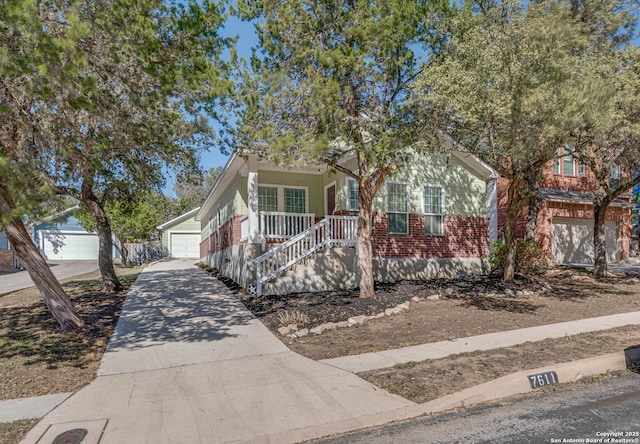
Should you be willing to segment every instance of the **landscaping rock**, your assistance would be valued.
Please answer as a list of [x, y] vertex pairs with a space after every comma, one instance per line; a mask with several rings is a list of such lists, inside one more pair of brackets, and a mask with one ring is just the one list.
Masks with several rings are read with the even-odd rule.
[[352, 317], [347, 320], [348, 324], [353, 325], [362, 324], [368, 321], [369, 317], [365, 315], [362, 315], [358, 316]]
[[408, 301], [405, 302], [400, 304], [397, 307], [402, 309], [403, 310], [409, 309], [410, 307], [410, 302]]
[[515, 296], [515, 292], [513, 290], [509, 289], [505, 289], [504, 292], [504, 294], [511, 297]]
[[310, 334], [313, 334], [318, 335], [322, 334], [325, 329], [325, 328], [324, 324], [323, 324], [309, 330]]
[[386, 316], [390, 316], [396, 313], [395, 308], [387, 308], [384, 313]]
[[321, 325], [324, 327], [324, 330], [332, 330], [336, 329], [336, 324], [333, 322], [329, 322]]
[[428, 296], [427, 299], [432, 301], [436, 301], [441, 299], [441, 296], [439, 294], [435, 294], [435, 295]]
[[335, 325], [337, 328], [341, 328], [350, 326], [348, 322], [346, 321], [343, 321], [335, 323]]
[[414, 296], [411, 300], [416, 303], [421, 301], [421, 298], [420, 298], [416, 296]]
[[282, 327], [278, 328], [278, 332], [283, 336], [286, 336], [290, 334], [291, 330], [290, 326], [284, 326], [286, 327]]
[[305, 328], [303, 329], [301, 329], [295, 333], [295, 336], [299, 338], [306, 336], [309, 334], [309, 329]]

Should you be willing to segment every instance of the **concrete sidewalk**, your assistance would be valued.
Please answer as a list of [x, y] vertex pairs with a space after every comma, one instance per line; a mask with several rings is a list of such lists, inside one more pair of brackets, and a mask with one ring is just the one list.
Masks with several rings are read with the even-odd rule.
[[624, 326], [640, 324], [640, 312], [631, 312], [600, 317], [532, 327], [432, 343], [412, 346], [402, 348], [322, 360], [320, 361], [335, 367], [356, 373], [390, 367], [400, 364], [442, 358], [456, 354], [509, 347], [527, 342], [535, 342], [553, 338], [558, 338], [596, 331], [606, 330]]
[[[54, 261], [48, 262], [50, 268], [56, 278], [60, 280], [92, 272], [98, 269], [98, 264], [97, 260], [68, 260], [64, 261]], [[0, 295], [35, 286], [27, 270], [13, 273], [4, 275], [0, 275]]]
[[72, 396], [42, 419], [25, 437], [24, 443], [49, 443], [62, 433], [78, 428], [88, 430], [83, 443], [187, 443], [270, 442], [269, 436], [285, 436], [291, 430], [312, 429], [347, 420], [352, 420], [415, 405], [411, 402], [375, 387], [349, 372], [310, 360], [292, 352], [268, 331], [220, 282], [184, 260], [158, 263], [145, 269], [127, 297], [120, 320], [103, 360], [96, 380]]

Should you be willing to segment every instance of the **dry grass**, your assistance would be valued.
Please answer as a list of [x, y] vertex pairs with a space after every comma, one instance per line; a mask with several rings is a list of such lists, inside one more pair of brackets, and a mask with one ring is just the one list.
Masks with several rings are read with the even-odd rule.
[[[38, 291], [34, 287], [0, 296], [0, 400], [43, 395], [77, 390], [93, 380], [108, 339], [114, 330], [127, 290], [114, 294], [104, 293], [98, 271], [65, 280], [62, 283], [80, 317], [86, 322], [87, 330], [79, 332], [63, 332], [48, 311]], [[116, 268], [122, 282], [126, 289], [134, 282], [141, 268]]]

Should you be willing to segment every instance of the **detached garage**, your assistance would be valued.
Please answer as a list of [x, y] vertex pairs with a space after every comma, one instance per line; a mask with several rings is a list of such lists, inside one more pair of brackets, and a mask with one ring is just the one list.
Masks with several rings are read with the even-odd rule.
[[[559, 263], [592, 264], [594, 260], [594, 248], [593, 243], [594, 223], [593, 219], [561, 218], [554, 218], [552, 221], [552, 231], [551, 235], [552, 245], [552, 258], [554, 263]], [[611, 263], [619, 262], [621, 253], [620, 224], [615, 221], [606, 221], [605, 226], [605, 234], [607, 253], [607, 261]]]
[[157, 227], [162, 233], [162, 240], [163, 248], [170, 257], [177, 258], [191, 258], [196, 259], [200, 257], [199, 250], [201, 239], [200, 223], [196, 222], [194, 218], [200, 208], [198, 207], [171, 220]]
[[41, 249], [48, 260], [84, 260], [97, 259], [98, 256], [99, 244], [98, 236], [94, 233], [82, 232], [69, 232], [44, 230], [40, 231], [41, 241]]
[[[35, 245], [40, 249], [47, 261], [68, 260], [98, 260], [99, 240], [96, 233], [87, 231], [73, 214], [79, 207], [75, 206], [33, 225], [33, 238]], [[112, 254], [115, 258], [119, 257], [116, 249], [112, 247]]]

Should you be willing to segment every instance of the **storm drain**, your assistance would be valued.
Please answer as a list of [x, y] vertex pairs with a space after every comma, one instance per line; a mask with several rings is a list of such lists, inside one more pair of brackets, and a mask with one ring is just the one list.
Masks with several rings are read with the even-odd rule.
[[80, 444], [88, 433], [87, 429], [78, 428], [66, 431], [58, 435], [52, 442], [52, 444]]

